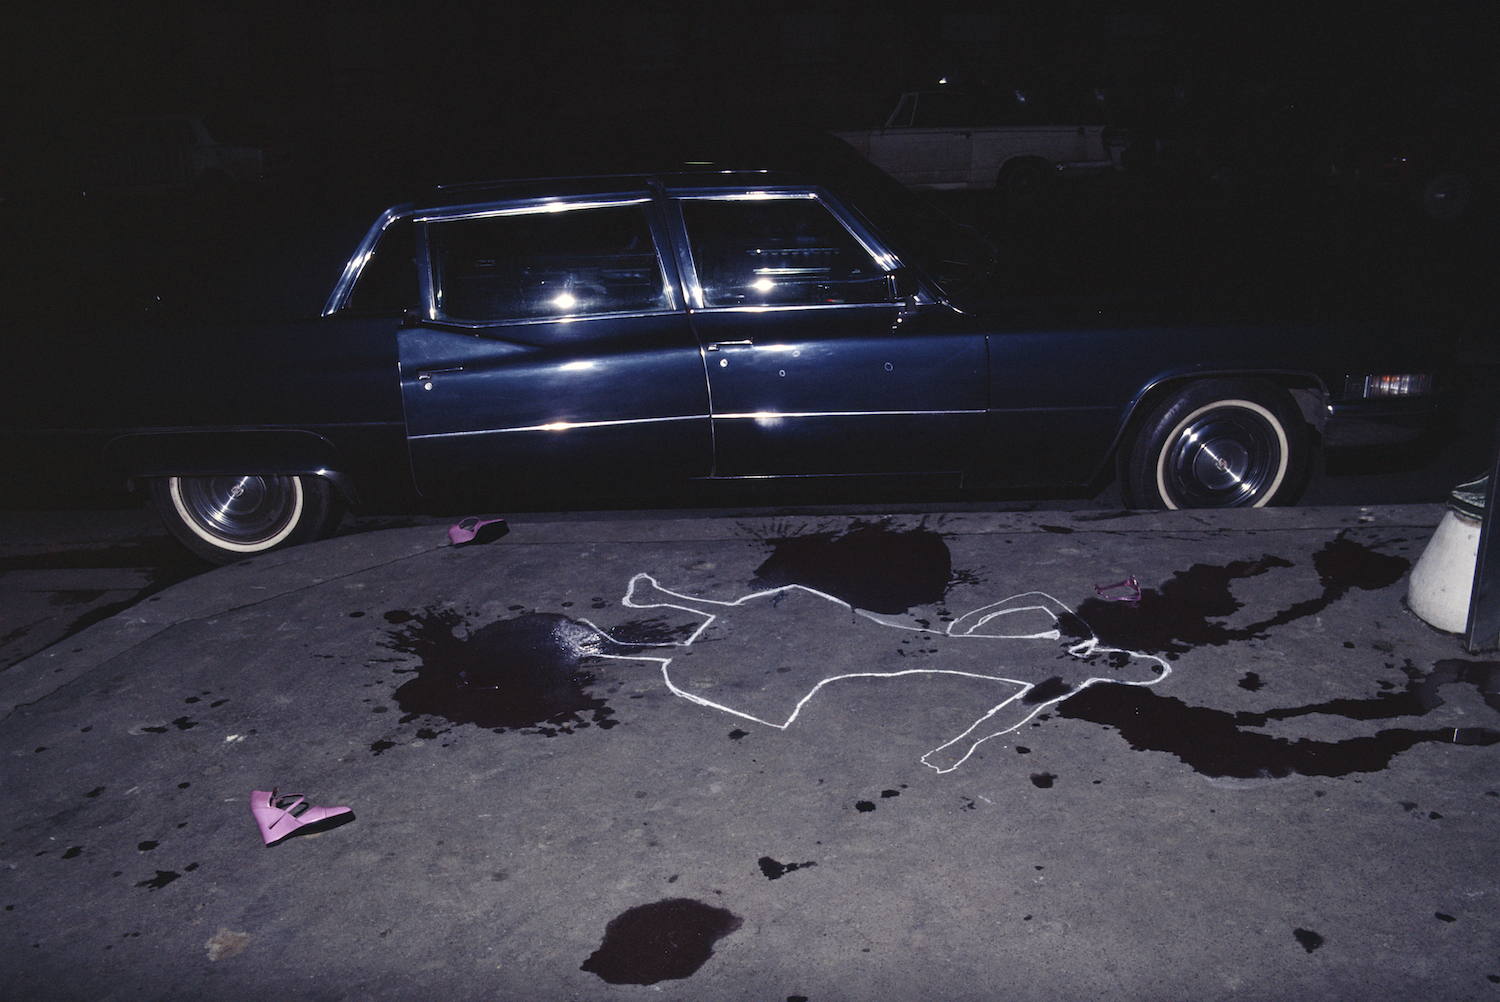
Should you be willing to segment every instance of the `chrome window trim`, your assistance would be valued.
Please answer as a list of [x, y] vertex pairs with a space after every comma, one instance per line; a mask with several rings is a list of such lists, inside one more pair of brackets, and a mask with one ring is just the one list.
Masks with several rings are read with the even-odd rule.
[[792, 311], [805, 311], [805, 309], [893, 309], [897, 309], [901, 302], [890, 303], [777, 303], [771, 306], [746, 306], [742, 305], [728, 306], [695, 306], [687, 311], [691, 314], [781, 314]]
[[[432, 319], [428, 308], [429, 318], [422, 320], [422, 324], [443, 329], [478, 333], [493, 330], [505, 330], [520, 327], [532, 327], [544, 324], [569, 326], [597, 321], [613, 321], [642, 317], [655, 317], [684, 312], [680, 304], [659, 310], [629, 310], [610, 313], [596, 313], [548, 317], [519, 318], [479, 323], [472, 323], [442, 318]], [[672, 292], [669, 281], [667, 291]]]
[[332, 315], [342, 308], [349, 294], [372, 255], [381, 237], [390, 226], [398, 220], [411, 214], [414, 209], [414, 203], [406, 203], [386, 209], [369, 229], [353, 254], [348, 260], [322, 312], [323, 317]]
[[415, 214], [414, 219], [420, 223], [440, 222], [476, 218], [546, 214], [653, 202], [650, 193], [633, 192], [612, 196], [589, 196], [583, 199], [572, 199], [556, 197], [530, 199], [520, 202], [490, 203], [482, 205], [464, 205], [425, 210]]

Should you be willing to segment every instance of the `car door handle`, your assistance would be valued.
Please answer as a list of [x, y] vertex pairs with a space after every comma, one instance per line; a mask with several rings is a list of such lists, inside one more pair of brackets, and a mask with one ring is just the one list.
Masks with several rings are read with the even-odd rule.
[[431, 378], [433, 374], [442, 373], [459, 372], [464, 371], [464, 366], [456, 366], [440, 368], [429, 368], [419, 369], [416, 375], [417, 381], [425, 381]]
[[706, 347], [706, 351], [718, 351], [721, 347], [728, 346], [753, 346], [753, 339], [743, 339], [741, 340], [733, 340], [709, 343]]

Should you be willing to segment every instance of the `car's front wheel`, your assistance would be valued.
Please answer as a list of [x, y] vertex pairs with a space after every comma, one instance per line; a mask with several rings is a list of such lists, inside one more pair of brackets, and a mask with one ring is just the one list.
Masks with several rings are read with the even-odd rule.
[[176, 476], [151, 479], [150, 490], [155, 507], [170, 533], [192, 552], [214, 563], [225, 564], [261, 553], [309, 541], [328, 535], [338, 526], [343, 514], [342, 500], [328, 480], [315, 476], [275, 475], [232, 475], [224, 476]]
[[1260, 381], [1224, 379], [1195, 383], [1165, 401], [1148, 417], [1134, 441], [1124, 472], [1126, 501], [1131, 507], [1168, 509], [1246, 507], [1292, 503], [1303, 487], [1307, 463], [1307, 428], [1294, 401], [1282, 389]]

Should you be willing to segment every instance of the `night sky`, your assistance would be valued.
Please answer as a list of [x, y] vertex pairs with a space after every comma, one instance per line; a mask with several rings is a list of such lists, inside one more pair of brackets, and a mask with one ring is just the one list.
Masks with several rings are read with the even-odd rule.
[[1031, 2], [927, 5], [893, 2], [601, 4], [493, 5], [270, 3], [27, 4], [31, 11], [11, 14], [3, 71], [10, 156], [23, 155], [35, 140], [116, 115], [192, 111], [210, 115], [226, 129], [297, 147], [382, 147], [409, 142], [463, 143], [507, 129], [550, 130], [599, 119], [846, 126], [883, 115], [901, 90], [930, 86], [942, 75], [961, 86], [1038, 87], [1078, 94], [1108, 91], [1111, 118], [1258, 112], [1297, 103], [1342, 114], [1354, 104], [1421, 116], [1440, 102], [1464, 104], [1466, 113], [1493, 114], [1496, 4], [1472, 0], [1414, 4]]

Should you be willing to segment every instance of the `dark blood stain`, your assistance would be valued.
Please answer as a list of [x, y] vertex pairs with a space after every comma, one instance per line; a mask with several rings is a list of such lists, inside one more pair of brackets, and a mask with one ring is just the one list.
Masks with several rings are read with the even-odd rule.
[[1022, 746], [1016, 746], [1015, 750], [1019, 754], [1029, 754], [1032, 750], [1028, 747]]
[[1457, 918], [1454, 916], [1440, 912], [1435, 912], [1434, 915], [1438, 920], [1449, 923], [1456, 922]]
[[[182, 731], [185, 731], [197, 726], [197, 723], [188, 717], [184, 716], [171, 721], [171, 725]], [[167, 733], [168, 728], [164, 726], [154, 726], [152, 727], [143, 727], [142, 731], [146, 733]]]
[[56, 591], [49, 597], [49, 604], [53, 606], [68, 606], [82, 604], [96, 601], [107, 593], [103, 590], [87, 589]]
[[900, 791], [893, 789], [889, 789], [882, 791], [881, 796], [884, 799], [892, 798], [900, 796]]
[[140, 887], [145, 887], [151, 890], [159, 889], [164, 887], [181, 876], [181, 874], [171, 871], [165, 871], [157, 870], [155, 878], [138, 882], [133, 886]]
[[728, 733], [728, 737], [732, 740], [738, 741], [747, 736], [749, 733], [737, 728]]
[[99, 786], [83, 795], [88, 798], [96, 798], [107, 788], [103, 786]]
[[[1431, 673], [1421, 673], [1408, 663], [1404, 670], [1409, 680], [1403, 691], [1384, 691], [1371, 698], [1344, 698], [1298, 707], [1236, 713], [1185, 704], [1176, 698], [1160, 696], [1142, 687], [1103, 683], [1087, 688], [1058, 704], [1058, 715], [1114, 727], [1134, 749], [1171, 753], [1202, 775], [1218, 778], [1279, 778], [1294, 774], [1335, 777], [1385, 769], [1395, 755], [1427, 742], [1451, 743], [1461, 735], [1452, 728], [1422, 729], [1397, 728], [1381, 730], [1372, 735], [1332, 742], [1307, 739], [1289, 740], [1242, 728], [1263, 728], [1267, 722], [1312, 714], [1330, 714], [1363, 721], [1422, 715], [1443, 704], [1440, 687], [1451, 684], [1473, 684], [1492, 707], [1500, 700], [1500, 662], [1439, 661]], [[1485, 745], [1500, 743], [1500, 731], [1482, 728], [1466, 728], [1463, 743]]]
[[414, 618], [411, 612], [404, 610], [392, 610], [385, 612], [384, 617], [385, 621], [393, 625], [398, 625], [408, 622]]
[[481, 626], [462, 639], [455, 634], [463, 618], [448, 609], [416, 615], [388, 645], [419, 656], [422, 663], [415, 677], [397, 688], [393, 697], [404, 712], [402, 723], [424, 716], [499, 730], [529, 728], [550, 736], [593, 725], [608, 728], [616, 724], [605, 701], [586, 692], [595, 679], [587, 667], [604, 655], [632, 653], [662, 641], [666, 628], [654, 621], [626, 625], [620, 631], [631, 636], [630, 643], [616, 642], [592, 627], [560, 615], [531, 613]]
[[1030, 779], [1033, 785], [1042, 789], [1048, 789], [1052, 787], [1057, 777], [1053, 774], [1044, 772], [1043, 773], [1031, 774]]
[[883, 523], [855, 522], [847, 531], [819, 533], [767, 541], [774, 552], [757, 570], [752, 587], [769, 588], [800, 585], [834, 596], [859, 609], [888, 614], [902, 613], [913, 607], [941, 603], [953, 579], [950, 550], [940, 534], [924, 529], [896, 530]]
[[138, 844], [138, 851], [144, 852], [153, 850], [158, 847], [159, 843], [153, 840], [147, 840]]
[[1198, 645], [1218, 646], [1263, 637], [1268, 629], [1319, 613], [1352, 589], [1377, 590], [1398, 583], [1411, 565], [1405, 558], [1383, 554], [1351, 540], [1343, 532], [1312, 556], [1323, 589], [1320, 595], [1297, 602], [1261, 621], [1242, 627], [1229, 627], [1223, 622], [1243, 606], [1232, 594], [1232, 582], [1295, 566], [1288, 560], [1267, 554], [1256, 560], [1232, 562], [1222, 567], [1199, 564], [1177, 573], [1157, 589], [1144, 589], [1139, 603], [1119, 603], [1091, 597], [1081, 604], [1079, 613], [1105, 644], [1174, 657]]
[[1030, 705], [1036, 705], [1053, 700], [1065, 694], [1071, 690], [1071, 686], [1064, 682], [1061, 677], [1054, 677], [1037, 684], [1022, 697], [1023, 704]]
[[1422, 715], [1444, 704], [1438, 691], [1447, 684], [1472, 684], [1490, 708], [1500, 712], [1500, 662], [1445, 659], [1435, 663], [1433, 672], [1421, 673], [1408, 660], [1401, 669], [1408, 681], [1404, 689], [1382, 691], [1373, 698], [1342, 698], [1303, 707], [1268, 711], [1267, 717], [1278, 719], [1316, 713], [1330, 713], [1358, 720], [1388, 719], [1401, 716]]
[[665, 980], [687, 978], [698, 970], [712, 955], [714, 943], [741, 927], [742, 920], [727, 910], [689, 899], [664, 900], [630, 909], [608, 922], [600, 948], [589, 956], [580, 969], [597, 975], [608, 984], [650, 985]]
[[758, 861], [758, 865], [762, 873], [770, 880], [778, 879], [787, 873], [817, 865], [815, 861], [796, 863], [783, 864], [768, 856], [763, 856]]
[[876, 805], [870, 801], [861, 800], [855, 803], [855, 807], [858, 812], [865, 813], [871, 812], [876, 809]]
[[1307, 953], [1311, 953], [1325, 944], [1325, 938], [1314, 931], [1299, 928], [1294, 931], [1294, 937]]
[[1240, 687], [1249, 691], [1258, 691], [1263, 687], [1263, 683], [1257, 673], [1249, 672], [1237, 683]]
[[1091, 627], [1075, 614], [1067, 611], [1058, 612], [1056, 625], [1062, 637], [1074, 640], [1087, 640], [1095, 638], [1095, 634]]
[[83, 850], [83, 846], [71, 846], [63, 853], [61, 858], [66, 859], [74, 858], [81, 854]]
[[1052, 525], [1042, 524], [1037, 526], [1047, 533], [1062, 534], [1072, 534], [1075, 530], [1071, 528], [1067, 527]]
[[379, 740], [371, 744], [370, 749], [374, 755], [378, 755], [387, 750], [395, 746], [395, 742], [388, 740]]

